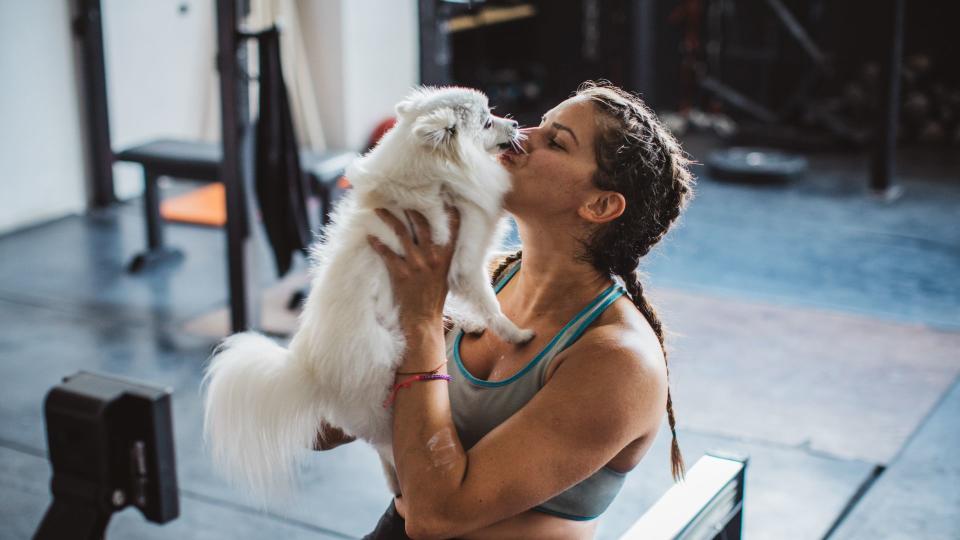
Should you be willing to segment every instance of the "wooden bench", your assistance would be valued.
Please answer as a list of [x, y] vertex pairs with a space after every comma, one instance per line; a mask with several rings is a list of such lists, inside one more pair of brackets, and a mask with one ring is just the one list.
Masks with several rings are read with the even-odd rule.
[[622, 536], [620, 540], [698, 540], [702, 539], [719, 540], [737, 540], [741, 539], [745, 473], [749, 457], [708, 451], [686, 474], [686, 480], [675, 485], [669, 490]]
[[[127, 267], [130, 272], [135, 273], [155, 263], [182, 258], [182, 253], [164, 245], [161, 223], [158, 181], [160, 177], [166, 177], [211, 182], [218, 181], [222, 157], [221, 144], [186, 140], [160, 139], [126, 149], [116, 154], [116, 161], [139, 163], [144, 169], [144, 211], [145, 215], [147, 248], [132, 259]], [[301, 167], [310, 179], [312, 190], [320, 199], [320, 221], [325, 224], [328, 213], [338, 190], [337, 181], [343, 174], [347, 166], [358, 154], [347, 151], [330, 151], [319, 153], [304, 150], [301, 154]]]

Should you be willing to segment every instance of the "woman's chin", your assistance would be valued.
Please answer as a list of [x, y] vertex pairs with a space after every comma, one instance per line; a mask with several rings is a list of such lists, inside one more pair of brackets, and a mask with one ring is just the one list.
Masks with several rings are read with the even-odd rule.
[[517, 207], [518, 200], [517, 199], [518, 194], [511, 190], [504, 195], [503, 202], [503, 209], [507, 212], [513, 215]]

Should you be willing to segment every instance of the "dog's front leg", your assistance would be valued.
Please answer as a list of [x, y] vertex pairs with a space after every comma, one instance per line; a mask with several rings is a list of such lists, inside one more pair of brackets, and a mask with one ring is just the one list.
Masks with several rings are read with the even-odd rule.
[[[482, 213], [466, 207], [461, 209], [460, 233], [451, 267], [451, 278], [450, 283], [452, 292], [470, 305], [477, 316], [491, 329], [505, 340], [512, 343], [523, 343], [529, 341], [534, 335], [533, 331], [519, 328], [508, 318], [502, 312], [494, 290], [488, 282], [484, 263], [485, 253], [492, 234], [495, 223], [490, 223]], [[464, 325], [464, 329], [469, 332], [480, 329]]]
[[449, 223], [449, 217], [443, 205], [434, 205], [419, 210], [427, 220], [430, 226], [431, 235], [431, 239], [434, 244], [443, 245], [448, 244], [451, 238], [451, 231]]

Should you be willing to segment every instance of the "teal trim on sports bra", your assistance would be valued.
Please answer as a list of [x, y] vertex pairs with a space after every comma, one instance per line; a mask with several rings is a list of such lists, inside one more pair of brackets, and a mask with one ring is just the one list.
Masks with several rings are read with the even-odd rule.
[[[500, 381], [489, 381], [474, 377], [465, 367], [460, 356], [460, 344], [465, 333], [461, 328], [457, 333], [453, 347], [454, 359], [462, 374], [473, 384], [485, 387], [500, 387], [510, 384], [532, 370], [543, 358], [570, 327], [579, 322], [581, 318], [598, 304], [606, 299], [603, 305], [604, 309], [613, 301], [623, 294], [622, 288], [618, 283], [614, 283], [600, 294], [568, 322], [536, 356], [521, 370], [507, 379]], [[520, 268], [520, 262], [518, 262], [505, 279], [501, 280], [495, 289], [498, 293]], [[581, 335], [586, 328], [602, 311], [602, 309], [588, 317], [585, 324], [578, 328], [574, 340]], [[615, 289], [621, 289], [611, 298], [605, 298]], [[570, 339], [567, 344], [572, 343]]]
[[563, 350], [573, 343], [582, 335], [592, 322], [602, 314], [606, 308], [626, 292], [617, 282], [603, 294], [607, 294], [612, 289], [617, 289], [617, 293], [613, 294], [602, 303], [597, 310], [584, 320], [563, 346], [558, 352]]
[[501, 277], [500, 281], [496, 284], [495, 289], [495, 293], [499, 293], [503, 287], [507, 284], [520, 269], [521, 262], [518, 260], [517, 262], [511, 269], [506, 276]]

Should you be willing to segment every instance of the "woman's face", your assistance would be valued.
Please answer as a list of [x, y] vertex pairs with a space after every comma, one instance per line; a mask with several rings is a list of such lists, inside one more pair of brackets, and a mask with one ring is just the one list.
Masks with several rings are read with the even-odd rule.
[[586, 98], [573, 97], [563, 102], [546, 113], [539, 126], [521, 130], [528, 138], [521, 144], [526, 153], [510, 151], [501, 154], [500, 161], [512, 175], [512, 191], [507, 194], [504, 202], [506, 210], [518, 218], [541, 216], [546, 217], [567, 216], [575, 218], [576, 211], [594, 188], [592, 178], [597, 168], [594, 147], [597, 131], [594, 105]]

